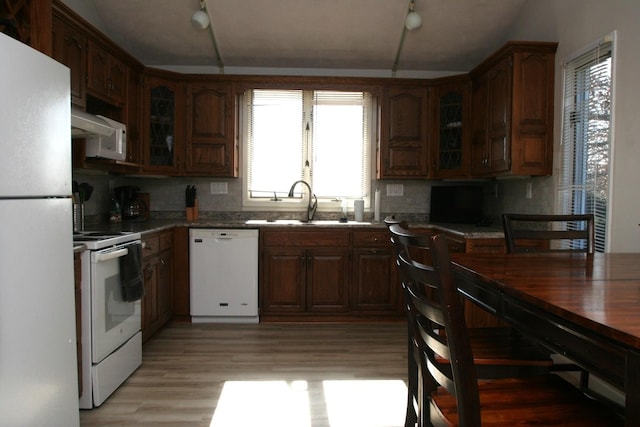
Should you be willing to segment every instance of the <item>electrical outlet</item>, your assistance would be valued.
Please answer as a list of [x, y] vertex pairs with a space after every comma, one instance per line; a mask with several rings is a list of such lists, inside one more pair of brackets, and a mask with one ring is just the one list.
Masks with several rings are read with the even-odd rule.
[[530, 182], [526, 184], [526, 199], [532, 199], [532, 182], [531, 184]]
[[210, 194], [214, 195], [215, 194], [228, 194], [228, 187], [227, 182], [211, 182], [210, 185]]
[[403, 184], [387, 184], [386, 186], [386, 190], [387, 196], [403, 196], [404, 189]]

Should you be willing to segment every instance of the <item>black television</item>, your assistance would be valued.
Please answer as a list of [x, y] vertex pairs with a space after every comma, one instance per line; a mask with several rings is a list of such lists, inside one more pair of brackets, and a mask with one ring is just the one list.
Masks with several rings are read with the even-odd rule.
[[430, 222], [467, 224], [475, 224], [480, 223], [483, 219], [483, 187], [479, 186], [465, 185], [453, 185], [449, 186], [431, 186], [430, 214]]

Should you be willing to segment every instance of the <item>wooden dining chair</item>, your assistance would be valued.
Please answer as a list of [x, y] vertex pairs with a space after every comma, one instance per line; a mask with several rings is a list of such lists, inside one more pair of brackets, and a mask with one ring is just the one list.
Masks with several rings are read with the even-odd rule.
[[[498, 378], [541, 375], [549, 372], [555, 366], [548, 352], [536, 344], [526, 339], [510, 327], [495, 327], [491, 328], [471, 328], [472, 344], [480, 378]], [[407, 305], [406, 310], [408, 325], [408, 383], [407, 408], [405, 426], [413, 426], [417, 418], [417, 407], [419, 407], [419, 391], [420, 378], [423, 374], [420, 369], [421, 348], [413, 338], [415, 334], [413, 325], [415, 322], [414, 313]], [[415, 253], [420, 251], [429, 253], [431, 242], [427, 234], [413, 232], [407, 228], [406, 223], [392, 218], [385, 218], [385, 223], [389, 229], [396, 256], [402, 255], [407, 259], [415, 260]], [[402, 290], [407, 304], [409, 295], [410, 279], [400, 271]], [[423, 255], [418, 260], [431, 263], [429, 255]], [[563, 365], [563, 369], [568, 368]]]
[[[568, 252], [587, 253], [592, 254], [594, 250], [594, 241], [595, 237], [594, 218], [593, 214], [575, 215], [543, 214], [526, 214], [506, 213], [502, 215], [507, 253]], [[579, 387], [584, 391], [589, 391], [589, 371], [582, 369], [566, 369], [579, 371]], [[564, 366], [571, 366], [570, 361]]]
[[[542, 374], [546, 374], [554, 365], [548, 350], [523, 336], [510, 326], [470, 328], [475, 357], [481, 373], [481, 378], [497, 378], [511, 376], [526, 376]], [[432, 264], [431, 253], [431, 235], [413, 232], [399, 224], [392, 224], [389, 229], [396, 256], [403, 255], [408, 259], [425, 264]], [[403, 291], [407, 292], [410, 280], [400, 269]], [[430, 253], [417, 259], [414, 254], [419, 250]], [[562, 370], [569, 368], [563, 364]], [[571, 370], [578, 369], [571, 365]], [[465, 297], [460, 295], [461, 300]]]
[[566, 251], [590, 253], [594, 253], [594, 218], [593, 214], [575, 215], [554, 215], [505, 213], [502, 217], [507, 253], [522, 252], [553, 252]]
[[408, 307], [414, 314], [414, 339], [423, 354], [420, 359], [422, 376], [420, 391], [418, 425], [481, 427], [485, 426], [543, 425], [582, 426], [613, 426], [622, 425], [623, 421], [617, 413], [585, 395], [581, 391], [554, 374], [486, 380], [480, 380], [479, 368], [472, 344], [471, 335], [466, 325], [459, 292], [454, 282], [446, 238], [440, 234], [431, 238], [432, 267], [410, 260], [404, 253], [398, 256], [399, 266], [407, 278]]

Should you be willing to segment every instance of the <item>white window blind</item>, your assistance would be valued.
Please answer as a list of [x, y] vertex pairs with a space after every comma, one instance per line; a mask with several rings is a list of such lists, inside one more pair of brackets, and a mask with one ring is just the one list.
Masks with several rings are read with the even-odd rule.
[[259, 90], [249, 91], [248, 97], [249, 105], [248, 111], [249, 119], [247, 146], [248, 167], [247, 171], [248, 189], [251, 197], [257, 198], [264, 197], [274, 197], [274, 192], [280, 192], [281, 198], [295, 180], [304, 179], [301, 166], [303, 159], [302, 145], [304, 116], [302, 98], [302, 91], [291, 90], [287, 91]]
[[[247, 182], [247, 196], [250, 201], [268, 200], [285, 197], [294, 181], [303, 179], [309, 183], [321, 203], [336, 203], [338, 199], [368, 198], [370, 183], [370, 132], [371, 96], [364, 92], [284, 90], [257, 89], [247, 92]], [[304, 186], [297, 186], [295, 192], [297, 196], [306, 191]]]
[[607, 212], [609, 185], [609, 157], [611, 141], [612, 65], [612, 41], [606, 40], [566, 63], [564, 67], [564, 97], [561, 174], [558, 188], [561, 213], [581, 214], [590, 213], [595, 215], [595, 250], [601, 252], [605, 251]]
[[340, 92], [314, 91], [312, 159], [311, 176], [312, 185], [318, 197], [331, 198], [361, 198], [366, 195], [369, 181], [369, 161], [368, 108], [368, 96], [362, 92]]

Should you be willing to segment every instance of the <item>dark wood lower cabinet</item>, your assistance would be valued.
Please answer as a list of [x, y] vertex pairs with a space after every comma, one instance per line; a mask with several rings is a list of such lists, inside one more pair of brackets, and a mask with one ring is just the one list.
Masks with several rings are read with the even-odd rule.
[[348, 248], [315, 248], [306, 251], [306, 284], [307, 288], [306, 297], [306, 308], [308, 312], [325, 313], [340, 313], [348, 311], [348, 291], [350, 266]]
[[190, 282], [189, 259], [189, 229], [186, 227], [175, 227], [173, 231], [174, 236], [173, 243], [173, 320], [178, 321], [190, 321]]
[[269, 248], [263, 250], [261, 258], [262, 272], [260, 282], [260, 306], [262, 314], [275, 313], [301, 313], [305, 311], [306, 289], [305, 281], [306, 277], [306, 250], [302, 249], [282, 247]]
[[349, 247], [349, 232], [345, 230], [293, 230], [283, 229], [262, 230], [261, 272], [260, 281], [260, 312], [262, 321], [295, 315], [301, 318], [308, 318], [313, 315], [325, 316], [348, 311], [348, 290], [350, 266]]
[[143, 343], [151, 337], [171, 319], [173, 308], [173, 258], [172, 254], [173, 236], [173, 230], [148, 235], [143, 237], [143, 273], [145, 293], [142, 302], [142, 323]]
[[360, 230], [352, 232], [352, 263], [353, 271], [351, 285], [351, 309], [355, 312], [374, 314], [393, 315], [402, 312], [401, 299], [401, 291], [395, 261], [395, 254], [389, 240], [388, 231], [384, 230]]
[[400, 318], [402, 313], [398, 298], [399, 288], [396, 278], [392, 249], [385, 230], [365, 231], [353, 231], [347, 228], [327, 228], [312, 230], [303, 230], [287, 228], [270, 228], [261, 232], [262, 245], [260, 262], [260, 311], [261, 321], [366, 320]]

